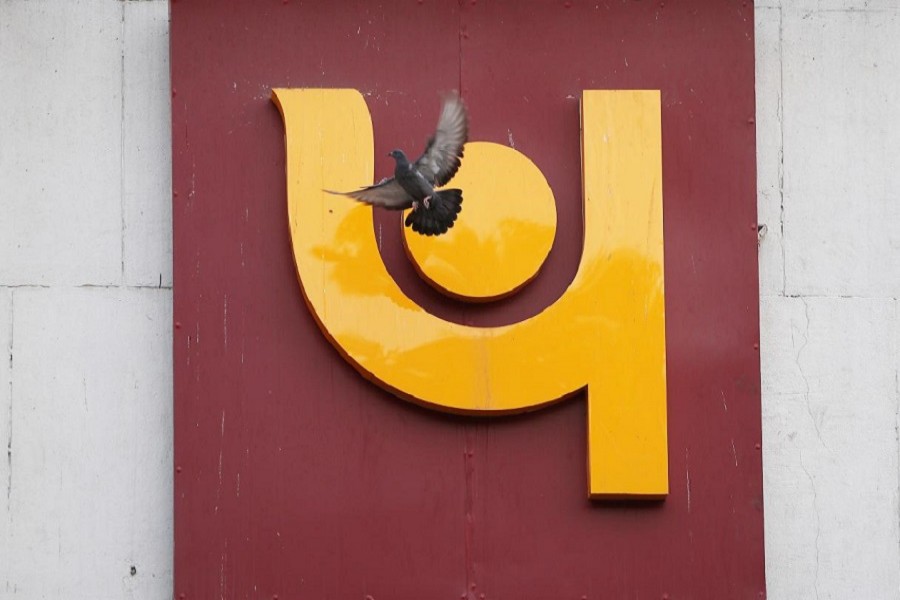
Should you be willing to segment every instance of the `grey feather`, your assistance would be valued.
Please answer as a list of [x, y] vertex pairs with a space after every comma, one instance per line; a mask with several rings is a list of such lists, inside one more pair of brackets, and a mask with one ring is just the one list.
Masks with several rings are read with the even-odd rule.
[[429, 181], [434, 186], [440, 186], [446, 184], [455, 174], [459, 168], [463, 154], [463, 148], [468, 138], [468, 127], [466, 109], [461, 99], [455, 93], [445, 97], [435, 133], [429, 140], [421, 157], [416, 161], [415, 166]]
[[399, 185], [395, 178], [388, 178], [382, 180], [379, 184], [348, 192], [341, 192], [329, 190], [323, 190], [331, 194], [347, 196], [361, 202], [394, 210], [402, 210], [411, 207], [414, 199]]

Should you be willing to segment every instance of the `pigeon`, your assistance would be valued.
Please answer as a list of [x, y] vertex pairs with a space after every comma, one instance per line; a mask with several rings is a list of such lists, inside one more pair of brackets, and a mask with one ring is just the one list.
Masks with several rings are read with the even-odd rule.
[[420, 234], [428, 236], [445, 234], [453, 225], [461, 209], [462, 189], [434, 189], [449, 182], [458, 171], [463, 155], [463, 148], [468, 136], [467, 114], [464, 104], [456, 93], [445, 96], [435, 133], [427, 142], [424, 153], [412, 164], [402, 150], [394, 149], [389, 154], [395, 161], [394, 176], [383, 180], [377, 184], [349, 192], [324, 191], [329, 193], [346, 196], [361, 202], [391, 210], [413, 209], [405, 218], [405, 225]]

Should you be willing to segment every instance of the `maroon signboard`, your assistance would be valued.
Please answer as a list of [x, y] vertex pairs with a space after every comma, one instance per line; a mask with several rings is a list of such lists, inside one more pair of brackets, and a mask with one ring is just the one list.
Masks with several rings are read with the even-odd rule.
[[[636, 598], [755, 599], [764, 597], [756, 235], [753, 3], [690, 1], [541, 2], [408, 0], [392, 2], [172, 0], [171, 17], [175, 287], [175, 598], [493, 599]], [[357, 88], [365, 97], [374, 125], [376, 178], [392, 173], [391, 147], [419, 149], [434, 125], [440, 92], [459, 89], [470, 111], [470, 138], [514, 146], [537, 163], [555, 193], [559, 226], [550, 256], [537, 278], [510, 298], [474, 306], [445, 297], [421, 280], [404, 253], [396, 213], [375, 211], [384, 262], [405, 293], [434, 315], [475, 327], [513, 323], [536, 314], [561, 296], [575, 274], [581, 251], [582, 212], [578, 101], [583, 90], [659, 89], [661, 93], [668, 403], [669, 495], [656, 502], [588, 500], [585, 491], [585, 407], [583, 395], [531, 414], [490, 419], [447, 415], [406, 403], [362, 378], [326, 340], [306, 307], [293, 264], [286, 208], [284, 125], [270, 97], [272, 88]]]

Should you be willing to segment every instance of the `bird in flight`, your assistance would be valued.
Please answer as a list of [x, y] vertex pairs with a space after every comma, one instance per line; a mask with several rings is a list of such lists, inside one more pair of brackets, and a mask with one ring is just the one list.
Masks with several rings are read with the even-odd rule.
[[384, 179], [377, 184], [354, 191], [346, 192], [325, 191], [329, 193], [347, 196], [358, 201], [392, 210], [414, 209], [405, 218], [405, 225], [422, 235], [441, 235], [452, 227], [461, 209], [462, 189], [434, 189], [449, 182], [459, 169], [468, 132], [467, 114], [464, 104], [457, 94], [453, 93], [445, 97], [435, 133], [428, 141], [422, 155], [412, 164], [401, 149], [393, 149], [389, 155], [395, 159], [394, 177]]

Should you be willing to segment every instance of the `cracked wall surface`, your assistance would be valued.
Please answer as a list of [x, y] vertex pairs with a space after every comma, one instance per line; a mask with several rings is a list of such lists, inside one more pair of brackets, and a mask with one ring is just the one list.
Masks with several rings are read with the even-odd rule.
[[[165, 1], [74, 0], [39, 3], [11, 0], [0, 2], [0, 141], [0, 189], [0, 449], [0, 598], [166, 598], [171, 596], [171, 171], [168, 66], [168, 9]], [[898, 520], [898, 401], [900, 397], [900, 126], [900, 0], [762, 0], [756, 10], [759, 221], [768, 226], [759, 248], [767, 572], [768, 598], [778, 600], [823, 599], [900, 599], [900, 524]]]
[[758, 185], [759, 221], [768, 227], [760, 246], [761, 339], [767, 582], [769, 599], [900, 599], [900, 527], [898, 523], [898, 369], [900, 365], [898, 298], [900, 294], [900, 119], [897, 102], [900, 92], [900, 2], [868, 0], [758, 2], [756, 10]]
[[172, 560], [171, 180], [167, 2], [159, 1], [70, 0], [38, 3], [12, 0], [0, 2], [0, 311], [0, 581], [0, 599], [166, 598], [171, 596]]

